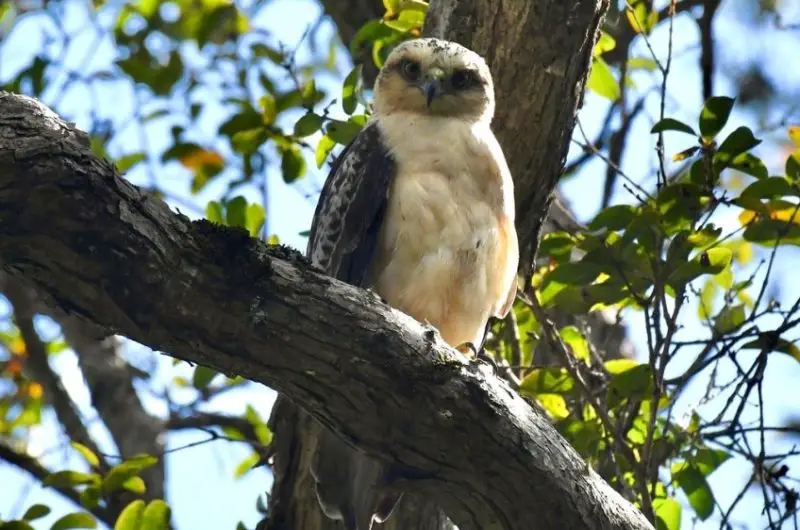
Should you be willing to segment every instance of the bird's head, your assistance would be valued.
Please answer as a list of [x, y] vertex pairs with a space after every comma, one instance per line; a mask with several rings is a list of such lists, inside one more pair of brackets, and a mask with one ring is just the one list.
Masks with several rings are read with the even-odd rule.
[[433, 38], [423, 38], [404, 42], [392, 51], [378, 75], [375, 85], [374, 111], [378, 115], [401, 113], [455, 117], [469, 121], [491, 120], [494, 112], [494, 95], [492, 78], [488, 67], [480, 55], [457, 43]]

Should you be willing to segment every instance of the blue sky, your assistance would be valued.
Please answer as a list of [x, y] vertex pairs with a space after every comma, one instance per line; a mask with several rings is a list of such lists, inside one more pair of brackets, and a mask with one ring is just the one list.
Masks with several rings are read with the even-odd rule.
[[[216, 442], [171, 453], [167, 459], [167, 493], [177, 528], [234, 528], [239, 519], [252, 528], [259, 518], [255, 510], [256, 495], [270, 488], [270, 475], [262, 468], [233, 481], [233, 468], [250, 452], [239, 444]], [[304, 198], [304, 192], [315, 192], [326, 177], [309, 159], [310, 176], [298, 186], [285, 186], [278, 170], [269, 170], [268, 230], [278, 234], [282, 241], [302, 250], [307, 242], [298, 234], [309, 226], [317, 194]], [[667, 106], [667, 114], [693, 124], [701, 104], [695, 24], [685, 16], [675, 22], [674, 57], [668, 91], [672, 99]], [[307, 26], [321, 14], [314, 0], [273, 0], [253, 24], [268, 28], [273, 38], [290, 46], [298, 42]], [[97, 102], [87, 100], [85, 92], [77, 90], [66, 93], [58, 108], [85, 129], [91, 123], [88, 111], [96, 106], [109, 114], [101, 117], [119, 120], [129, 115], [136, 101], [129, 88], [106, 85], [96, 91]], [[58, 512], [72, 507], [15, 469], [0, 462], [0, 484], [4, 485], [0, 501], [0, 512], [4, 517], [18, 515], [33, 502], [47, 502]], [[800, 69], [786, 69], [786, 58], [798, 41], [790, 35], [748, 35], [748, 39], [724, 38], [729, 53], [752, 54], [769, 47], [777, 52], [767, 55], [765, 69], [787, 86], [800, 87]], [[771, 359], [766, 376], [770, 383], [765, 390], [767, 424], [778, 424], [789, 415], [799, 413], [796, 401], [787, 399], [800, 372], [796, 362], [778, 354]], [[658, 115], [658, 100], [654, 95], [647, 103], [647, 115], [653, 119], [636, 121], [622, 167], [633, 180], [648, 183], [647, 176], [655, 161], [655, 139], [648, 131]], [[597, 211], [606, 164], [596, 159], [563, 185], [562, 190], [580, 219], [586, 221]], [[40, 35], [38, 21], [31, 19], [0, 48], [0, 75], [4, 80], [30, 59]], [[63, 440], [51, 417], [32, 433], [31, 453], [48, 455], [43, 460], [54, 467], [79, 469], [83, 464], [75, 457], [64, 459]], [[258, 384], [217, 397], [208, 409], [239, 415], [251, 403], [266, 419], [275, 394]], [[160, 182], [174, 195], [201, 206], [219, 194], [225, 183], [213, 184], [198, 197], [190, 197], [188, 174], [179, 165], [169, 164], [159, 172]], [[87, 419], [95, 416], [72, 352], [61, 353], [52, 362]], [[713, 490], [724, 507], [738, 491], [738, 486], [747, 476], [749, 465], [731, 461], [711, 477]], [[588, 137], [593, 139], [606, 109], [606, 101], [590, 92], [578, 117]], [[783, 251], [776, 277], [783, 279], [781, 299], [794, 300], [800, 293], [791, 273], [797, 251]], [[155, 378], [159, 390], [167, 386], [173, 376], [192, 374], [185, 364], [174, 368], [170, 360], [161, 356]], [[736, 36], [746, 30], [729, 11], [731, 2], [726, 2], [717, 21], [716, 34]], [[739, 511], [735, 521], [756, 529], [764, 525], [758, 514], [760, 494], [748, 494], [749, 509]], [[351, 67], [345, 53], [339, 55], [339, 75], [325, 76], [317, 82], [337, 98], [341, 81]], [[209, 105], [195, 134], [199, 138], [212, 136], [223, 107]], [[647, 351], [640, 314], [625, 315], [633, 343], [639, 353]], [[139, 151], [139, 137], [132, 131], [123, 133], [110, 147], [115, 154]], [[701, 381], [680, 400], [679, 415], [694, 410], [704, 387]], [[167, 142], [168, 124], [154, 125], [148, 129], [150, 149]], [[204, 433], [172, 433], [167, 441], [170, 449], [204, 438]], [[759, 129], [753, 114], [735, 111], [725, 132], [743, 124]], [[128, 341], [125, 356], [135, 362], [152, 358], [149, 350]], [[76, 65], [95, 38], [88, 31], [74, 44]], [[689, 146], [684, 136], [667, 134], [666, 151], [670, 154]], [[113, 59], [113, 49], [105, 41], [91, 65], [97, 68]], [[141, 391], [146, 408], [155, 415], [166, 414], [164, 403]], [[649, 38], [654, 49], [665, 51], [668, 25], [664, 25]], [[639, 91], [661, 81], [657, 75], [639, 73], [633, 78]], [[81, 25], [82, 10], [75, 7], [62, 22], [68, 31]], [[732, 95], [735, 87], [721, 75], [716, 76], [715, 95]], [[702, 332], [690, 307], [683, 322], [686, 334]], [[774, 171], [783, 163], [766, 145], [759, 151]], [[127, 176], [136, 184], [146, 184], [148, 177], [144, 164]], [[719, 215], [715, 222], [727, 227], [736, 227], [736, 213]], [[111, 453], [108, 435], [95, 422], [91, 427]], [[322, 44], [332, 37], [334, 28], [326, 23], [317, 39]], [[46, 337], [58, 331], [44, 318], [37, 323]], [[674, 365], [676, 371], [693, 357], [688, 349]], [[633, 56], [650, 57], [646, 46], [640, 41]], [[632, 198], [624, 190], [615, 195], [616, 202], [632, 202]], [[192, 391], [175, 392], [176, 400], [192, 400]], [[47, 529], [56, 516], [50, 516], [34, 526]], [[713, 416], [714, 403], [701, 409], [706, 417]], [[178, 205], [178, 209], [195, 218], [198, 214]], [[716, 528], [712, 521], [694, 528]], [[287, 116], [285, 123], [289, 127], [296, 116]], [[578, 146], [572, 145], [571, 157], [578, 153]], [[687, 517], [683, 528], [692, 528]], [[731, 375], [729, 366], [721, 375]], [[254, 191], [249, 198], [260, 198]]]

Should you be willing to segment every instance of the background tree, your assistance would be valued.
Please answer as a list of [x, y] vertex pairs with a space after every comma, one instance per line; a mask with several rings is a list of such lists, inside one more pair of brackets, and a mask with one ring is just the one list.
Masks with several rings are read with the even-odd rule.
[[[785, 397], [797, 372], [797, 313], [800, 297], [790, 269], [796, 253], [800, 138], [796, 100], [800, 79], [790, 65], [800, 14], [791, 2], [689, 0], [564, 6], [548, 0], [502, 6], [487, 2], [391, 2], [181, 1], [9, 3], [0, 6], [3, 36], [0, 77], [8, 91], [34, 95], [89, 134], [94, 152], [113, 161], [126, 177], [187, 215], [248, 230], [251, 236], [304, 249], [306, 229], [331, 156], [365, 123], [373, 76], [394, 42], [423, 33], [447, 35], [486, 55], [499, 88], [496, 128], [518, 182], [519, 232], [531, 256], [551, 181], [559, 183], [535, 269], [522, 268], [526, 286], [510, 318], [495, 324], [489, 343], [504, 378], [544, 412], [587, 462], [660, 528], [795, 527], [796, 404]], [[146, 509], [149, 520], [165, 519], [168, 500], [174, 528], [254, 526], [268, 512], [262, 527], [335, 527], [319, 515], [304, 478], [302, 454], [310, 419], [285, 401], [271, 412], [274, 393], [241, 378], [176, 361], [119, 337], [52, 302], [52, 293], [9, 268], [1, 280], [6, 303], [0, 390], [0, 452], [3, 489], [0, 518], [29, 520], [34, 528], [120, 527]], [[437, 507], [411, 495], [390, 525], [437, 528], [449, 524]], [[5, 237], [27, 212], [43, 205], [18, 202], [2, 210]], [[591, 61], [586, 94], [573, 132], [572, 113], [582, 94], [581, 79]], [[221, 451], [226, 460], [216, 472], [204, 464]], [[270, 468], [254, 467], [261, 456], [276, 456]], [[598, 40], [594, 40], [599, 13], [608, 8]], [[0, 260], [16, 257], [5, 243]], [[248, 271], [228, 268], [225, 275], [246, 275]]]

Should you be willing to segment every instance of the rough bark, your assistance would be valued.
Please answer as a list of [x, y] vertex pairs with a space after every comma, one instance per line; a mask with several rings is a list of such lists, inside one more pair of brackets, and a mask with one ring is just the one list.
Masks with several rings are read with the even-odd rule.
[[281, 246], [269, 249], [244, 231], [189, 220], [122, 179], [110, 164], [92, 156], [87, 139], [33, 99], [2, 93], [0, 97], [0, 254], [6, 271], [32, 281], [48, 303], [76, 318], [180, 358], [271, 386], [288, 397], [324, 425], [341, 433], [346, 440], [376, 457], [394, 460], [407, 470], [403, 482], [434, 499], [458, 525], [465, 528], [602, 529], [653, 529], [643, 516], [588, 467], [545, 418], [533, 411], [514, 391], [478, 364], [471, 364], [416, 321], [382, 303], [376, 296], [313, 271], [299, 255]]
[[[521, 268], [524, 274], [531, 263], [548, 210], [553, 213], [550, 221], [575, 230], [578, 226], [563, 204], [551, 202], [552, 194], [565, 159], [576, 113], [581, 101], [592, 48], [607, 2], [598, 0], [563, 2], [548, 0], [501, 2], [489, 0], [432, 0], [427, 17], [425, 34], [456, 41], [485, 56], [494, 77], [497, 105], [493, 126], [514, 176], [517, 208], [517, 228], [522, 250]], [[313, 491], [309, 465], [316, 437], [315, 423], [287, 402], [273, 411], [272, 422], [276, 435], [274, 451], [274, 483], [270, 498], [270, 519], [264, 521], [259, 530], [295, 529], [340, 530], [343, 526], [322, 516]], [[405, 495], [391, 519], [379, 527], [384, 530], [415, 528], [444, 529], [449, 523], [427, 496]], [[379, 1], [361, 0], [357, 10], [341, 0], [322, 0], [323, 6], [336, 23], [342, 40], [348, 45], [358, 27], [384, 13]], [[600, 351], [612, 350], [611, 358], [621, 355], [625, 331], [606, 314], [595, 313], [581, 317], [580, 326]], [[545, 343], [537, 349], [537, 362], [547, 364], [554, 358]], [[575, 315], [553, 315], [558, 326], [577, 323]]]

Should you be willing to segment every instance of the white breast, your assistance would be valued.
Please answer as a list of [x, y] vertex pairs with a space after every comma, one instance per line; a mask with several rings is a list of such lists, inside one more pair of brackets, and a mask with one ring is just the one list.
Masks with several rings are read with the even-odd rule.
[[514, 228], [513, 184], [500, 149], [487, 124], [470, 124], [453, 119], [412, 116], [382, 117], [378, 123], [397, 162], [398, 170], [389, 194], [389, 204], [372, 273], [374, 289], [391, 304], [421, 321], [426, 321], [437, 327], [446, 341], [454, 346], [466, 342], [481, 343], [487, 319], [499, 311], [514, 280], [518, 261], [516, 235]]

